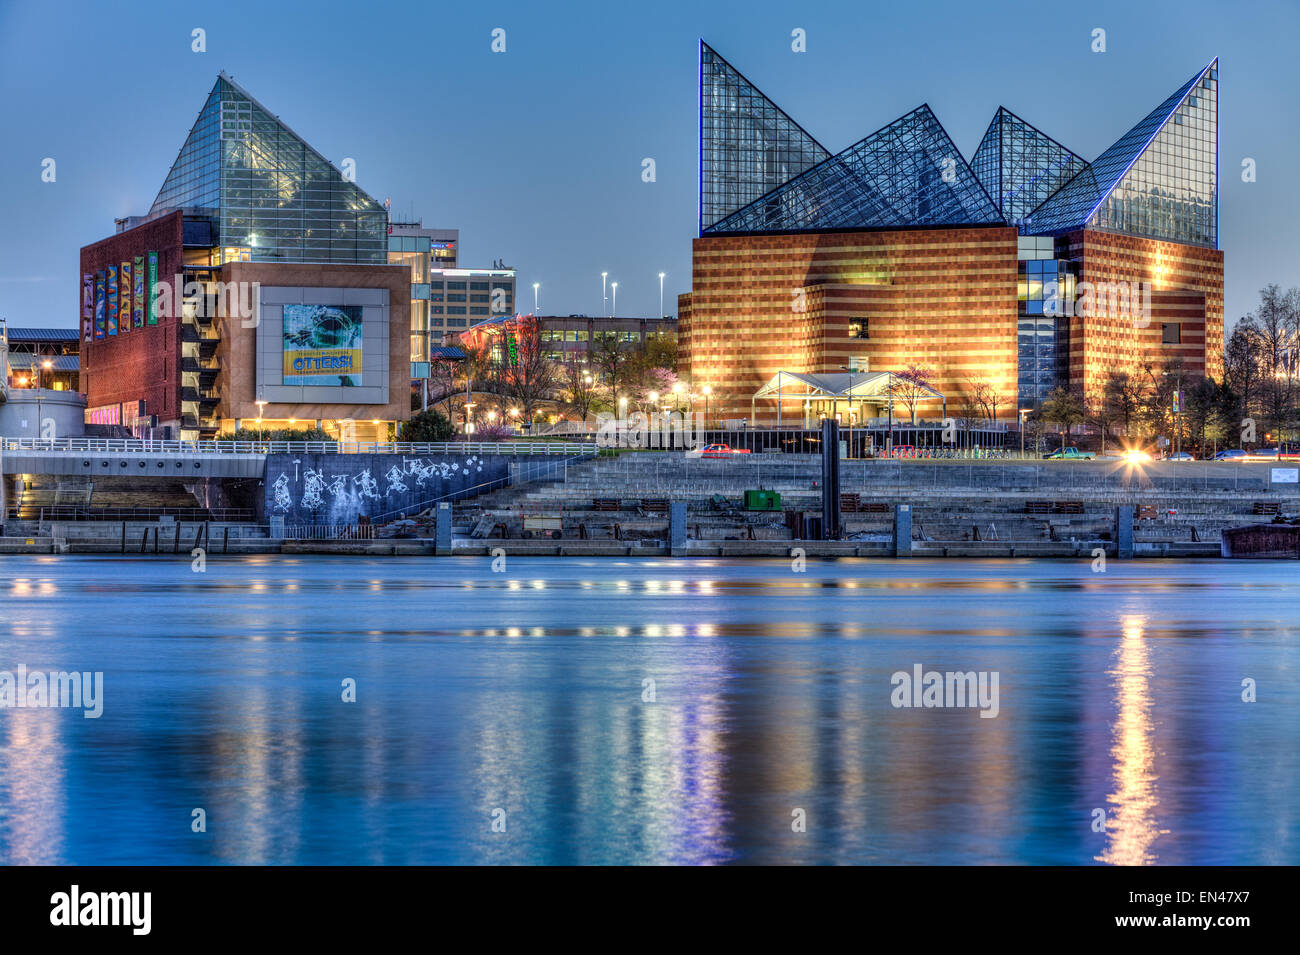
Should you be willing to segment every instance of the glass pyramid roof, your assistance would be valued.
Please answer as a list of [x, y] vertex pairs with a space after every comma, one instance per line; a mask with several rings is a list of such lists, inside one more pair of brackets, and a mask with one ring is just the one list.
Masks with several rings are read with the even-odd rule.
[[700, 46], [700, 179], [699, 217], [701, 231], [830, 156], [829, 152], [798, 125], [702, 40]]
[[827, 159], [704, 231], [704, 233], [786, 231], [983, 223], [998, 224], [1004, 220], [974, 174], [928, 106], [924, 104], [838, 154]]
[[1217, 58], [1183, 85], [1086, 168], [1027, 217], [1022, 230], [1032, 234], [1058, 234], [1084, 226], [1213, 247], [1217, 245], [1217, 115], [1218, 63]]
[[999, 107], [971, 162], [972, 169], [1007, 221], [1017, 222], [1037, 207], [1086, 167], [1086, 161], [1004, 107]]
[[177, 209], [211, 216], [216, 223], [223, 260], [383, 264], [387, 261], [387, 211], [224, 73], [219, 76], [149, 212], [150, 218]]

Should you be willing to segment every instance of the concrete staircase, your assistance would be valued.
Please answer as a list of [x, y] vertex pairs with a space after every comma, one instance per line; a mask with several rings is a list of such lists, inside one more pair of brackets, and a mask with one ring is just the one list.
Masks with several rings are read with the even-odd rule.
[[[1234, 489], [1224, 481], [1210, 481], [1202, 488], [1125, 487], [1114, 481], [1077, 482], [1080, 473], [1069, 469], [997, 464], [966, 466], [845, 461], [840, 490], [858, 494], [863, 504], [883, 505], [887, 512], [843, 514], [847, 533], [871, 536], [891, 534], [893, 505], [911, 504], [916, 539], [939, 541], [1105, 541], [1113, 535], [1116, 505], [1139, 504], [1151, 517], [1136, 521], [1135, 538], [1138, 542], [1217, 541], [1221, 528], [1272, 520], [1253, 514], [1252, 503], [1264, 493], [1258, 488]], [[563, 513], [567, 526], [581, 522], [594, 529], [650, 519], [638, 506], [647, 500], [687, 501], [692, 536], [715, 539], [788, 537], [782, 514], [742, 511], [744, 490], [762, 488], [780, 492], [784, 510], [820, 511], [820, 458], [815, 455], [746, 455], [723, 459], [692, 458], [673, 452], [636, 452], [570, 465], [564, 480], [532, 483], [498, 490], [456, 506], [455, 534], [466, 537], [487, 516], [509, 517], [532, 513]], [[1071, 507], [1052, 508], [1050, 513], [1031, 513], [1031, 503], [1082, 505], [1081, 513], [1067, 513]], [[619, 510], [593, 510], [596, 499], [621, 501]], [[1289, 513], [1300, 509], [1300, 500], [1283, 505]], [[714, 496], [724, 497], [730, 506], [717, 507]]]

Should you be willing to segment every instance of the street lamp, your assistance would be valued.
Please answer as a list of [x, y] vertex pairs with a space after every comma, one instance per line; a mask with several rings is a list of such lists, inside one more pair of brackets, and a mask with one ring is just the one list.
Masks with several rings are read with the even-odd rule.
[[533, 284], [535, 305], [534, 303], [534, 315], [539, 313], [538, 299], [540, 282], [534, 282]]
[[705, 426], [707, 429], [710, 415], [709, 408], [710, 398], [712, 391], [711, 385], [705, 384], [701, 390], [705, 398], [706, 404]]
[[1018, 415], [1020, 423], [1021, 459], [1023, 459], [1025, 455], [1024, 426], [1024, 416], [1032, 411], [1034, 409], [1018, 409]]
[[617, 308], [616, 303], [618, 283], [616, 280], [615, 282], [611, 283], [612, 293], [612, 305], [610, 318], [616, 316]]
[[680, 410], [681, 397], [684, 391], [684, 387], [683, 383], [679, 381], [674, 384], [672, 388], [672, 391], [675, 397], [677, 406], [677, 410]]
[[608, 300], [607, 291], [607, 271], [602, 271], [602, 316], [607, 316], [607, 304]]
[[853, 376], [855, 368], [851, 366], [840, 366], [841, 370], [847, 371], [849, 376], [848, 402], [850, 419], [848, 430], [848, 449], [849, 457], [854, 457], [853, 430], [854, 415], [853, 408]]
[[664, 317], [663, 294], [664, 296], [664, 283], [665, 273], [661, 271], [658, 273], [659, 283], [659, 316], [660, 318]]
[[258, 413], [257, 422], [259, 426], [259, 439], [260, 441], [263, 437], [262, 427], [264, 408], [267, 402], [260, 399], [254, 402], [258, 408]]

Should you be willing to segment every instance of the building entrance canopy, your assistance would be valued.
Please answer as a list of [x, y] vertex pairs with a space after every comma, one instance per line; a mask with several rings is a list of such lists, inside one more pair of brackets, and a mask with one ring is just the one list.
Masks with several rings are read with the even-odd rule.
[[853, 372], [822, 374], [801, 373], [781, 370], [755, 392], [751, 400], [751, 420], [754, 420], [754, 410], [757, 400], [776, 400], [778, 427], [781, 423], [781, 406], [785, 400], [797, 400], [808, 404], [830, 402], [833, 410], [840, 401], [846, 401], [851, 408], [854, 404], [891, 405], [896, 400], [912, 403], [923, 401], [941, 401], [946, 406], [945, 396], [933, 388], [892, 372]]

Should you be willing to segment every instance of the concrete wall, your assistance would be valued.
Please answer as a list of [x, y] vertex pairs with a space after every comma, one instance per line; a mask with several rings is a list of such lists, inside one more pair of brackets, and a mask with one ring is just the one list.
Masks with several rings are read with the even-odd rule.
[[[50, 438], [76, 437], [84, 434], [84, 414], [86, 402], [83, 396], [75, 392], [42, 389], [38, 392], [34, 389], [9, 389], [7, 402], [0, 402], [0, 437]], [[37, 427], [37, 411], [46, 424], [43, 431]]]
[[269, 454], [266, 462], [264, 504], [266, 518], [283, 517], [286, 525], [307, 524], [345, 524], [355, 522], [359, 515], [377, 516], [404, 509], [447, 495], [461, 496], [474, 487], [507, 478], [510, 456], [460, 454], [441, 455], [338, 454]]

